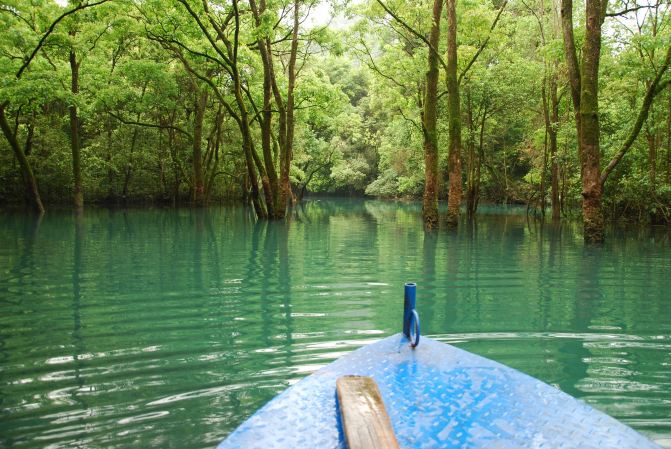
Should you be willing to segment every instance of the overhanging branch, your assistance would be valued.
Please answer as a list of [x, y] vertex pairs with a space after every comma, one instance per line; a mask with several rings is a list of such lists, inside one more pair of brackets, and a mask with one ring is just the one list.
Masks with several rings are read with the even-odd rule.
[[408, 25], [407, 23], [392, 11], [380, 0], [376, 0], [378, 4], [399, 23], [411, 33], [417, 37], [425, 43], [430, 50], [437, 58], [443, 68], [447, 71], [447, 66], [440, 54], [438, 50], [429, 42], [427, 38]]
[[461, 84], [462, 80], [467, 73], [485, 48], [489, 41], [491, 37], [492, 33], [496, 26], [509, 0], [504, 0], [497, 14], [497, 15], [490, 28], [488, 36], [478, 49], [467, 65], [460, 74], [458, 80], [458, 84]]
[[150, 123], [128, 120], [124, 119], [118, 115], [108, 110], [107, 113], [119, 121], [124, 124], [138, 126], [154, 128], [163, 129], [171, 129], [185, 135], [191, 139], [193, 139], [192, 135], [186, 131], [178, 127], [171, 125], [162, 125]]
[[102, 0], [92, 3], [83, 3], [72, 9], [65, 12], [54, 21], [48, 29], [46, 33], [44, 34], [31, 54], [25, 61], [17, 72], [16, 77], [17, 79], [21, 77], [23, 72], [25, 71], [37, 53], [42, 47], [51, 33], [55, 30], [56, 25], [66, 17], [77, 12], [78, 11], [105, 3], [110, 0]]

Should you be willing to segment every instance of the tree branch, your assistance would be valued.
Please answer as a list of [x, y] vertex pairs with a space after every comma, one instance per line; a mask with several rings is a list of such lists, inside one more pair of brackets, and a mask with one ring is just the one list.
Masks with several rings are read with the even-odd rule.
[[42, 47], [51, 33], [53, 32], [57, 24], [66, 17], [81, 10], [108, 2], [110, 0], [102, 0], [92, 3], [83, 3], [72, 9], [65, 12], [54, 21], [48, 29], [46, 33], [44, 34], [31, 54], [25, 61], [16, 74], [17, 79], [21, 77], [23, 72], [25, 71], [37, 53]]
[[492, 33], [496, 26], [509, 0], [504, 0], [490, 28], [488, 36], [478, 49], [471, 59], [467, 65], [460, 74], [458, 80], [458, 84], [461, 84], [462, 80], [467, 73], [485, 48], [489, 41], [491, 37]]
[[241, 121], [241, 117], [235, 112], [223, 96], [221, 92], [211, 79], [195, 71], [181, 53], [178, 48], [172, 47], [170, 46], [169, 48], [182, 63], [186, 70], [194, 76], [204, 82], [210, 87], [226, 110], [240, 126]]
[[637, 11], [641, 9], [651, 8], [655, 8], [659, 5], [638, 5], [638, 6], [630, 8], [628, 8], [618, 12], [608, 13], [605, 14], [605, 17], [615, 17], [625, 15], [628, 13]]
[[434, 54], [437, 58], [443, 68], [447, 71], [447, 66], [441, 56], [439, 52], [428, 40], [428, 39], [411, 27], [397, 15], [392, 11], [380, 0], [376, 0], [378, 4], [399, 23], [411, 33], [423, 41]]
[[29, 22], [27, 19], [22, 16], [15, 10], [9, 6], [0, 4], [0, 9], [1, 11], [5, 11], [9, 13], [14, 16], [28, 25], [31, 30], [35, 31], [35, 27], [33, 23]]
[[412, 124], [420, 133], [423, 131], [421, 126], [414, 120], [413, 119], [406, 116], [403, 111], [401, 107], [396, 108], [403, 118], [405, 120]]
[[647, 119], [649, 111], [655, 96], [662, 91], [665, 87], [671, 83], [671, 79], [667, 79], [661, 82], [661, 79], [671, 64], [671, 46], [667, 50], [666, 56], [662, 66], [647, 90], [636, 120], [627, 138], [618, 152], [609, 163], [602, 172], [600, 178], [600, 182], [603, 187], [608, 177], [613, 170], [631, 147], [636, 139], [643, 125]]
[[[560, 11], [565, 55], [569, 81], [570, 83], [572, 100], [576, 117], [576, 121], [579, 121], [580, 99], [581, 81], [580, 70], [575, 45], [575, 39], [573, 29], [573, 4], [572, 0], [561, 0], [561, 4]], [[578, 130], [580, 128], [579, 123], [577, 123]]]
[[[226, 64], [232, 67], [233, 65], [231, 61], [227, 56], [216, 43], [215, 39], [214, 39], [207, 28], [198, 15], [185, 0], [178, 0], [185, 8], [187, 11], [196, 22], [199, 27], [213, 48], [221, 57]], [[219, 30], [216, 30], [220, 38], [226, 43], [225, 36], [221, 35], [224, 33], [219, 33]], [[206, 10], [206, 14], [212, 23], [213, 19], [209, 16], [209, 12]]]
[[197, 51], [190, 48], [181, 42], [174, 39], [168, 38], [164, 36], [160, 36], [155, 34], [146, 28], [146, 31], [148, 39], [158, 42], [163, 45], [165, 43], [172, 45], [173, 44], [183, 49], [189, 53], [195, 56], [201, 57], [205, 59], [215, 63], [223, 68], [228, 74], [232, 76], [232, 74], [229, 67], [226, 63], [215, 57], [202, 52]]
[[154, 128], [163, 129], [171, 129], [183, 134], [192, 139], [193, 139], [192, 135], [186, 131], [178, 127], [171, 125], [165, 125], [155, 124], [143, 122], [128, 120], [124, 119], [118, 115], [108, 110], [107, 113], [119, 121], [124, 124], [138, 126]]
[[94, 40], [90, 48], [89, 47], [89, 52], [93, 51], [104, 34], [112, 27], [112, 23], [108, 23], [105, 28]]
[[370, 50], [366, 44], [364, 39], [360, 39], [360, 43], [363, 47], [365, 49], [365, 53], [370, 61], [370, 64], [366, 64], [368, 67], [382, 77], [388, 80], [398, 87], [400, 87], [404, 93], [409, 90], [409, 89], [401, 83], [397, 81], [394, 77], [386, 74], [381, 71], [375, 63], [374, 59], [370, 51]]

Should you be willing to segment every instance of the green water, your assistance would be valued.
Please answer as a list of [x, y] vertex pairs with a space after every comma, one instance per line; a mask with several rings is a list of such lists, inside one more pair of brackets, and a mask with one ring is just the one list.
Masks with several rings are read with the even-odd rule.
[[290, 223], [255, 223], [244, 208], [226, 207], [203, 210], [87, 210], [79, 220], [69, 213], [49, 213], [40, 222], [23, 215], [0, 216], [0, 448], [212, 448], [252, 412], [283, 389], [350, 350], [401, 330], [402, 282], [417, 281], [422, 332], [522, 370], [596, 406], [671, 448], [671, 234], [661, 230], [612, 231], [604, 248], [585, 248], [577, 226], [541, 227], [512, 210], [484, 209], [475, 226], [463, 225], [457, 233], [424, 234], [417, 204], [356, 200], [308, 201]]

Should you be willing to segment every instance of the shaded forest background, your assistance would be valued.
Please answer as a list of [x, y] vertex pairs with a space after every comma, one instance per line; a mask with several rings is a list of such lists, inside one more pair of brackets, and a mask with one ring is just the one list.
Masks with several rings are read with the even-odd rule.
[[26, 203], [39, 211], [56, 204], [112, 204], [147, 203], [207, 205], [229, 199], [251, 202], [259, 218], [283, 218], [289, 206], [308, 192], [389, 197], [423, 198], [425, 224], [438, 226], [436, 199], [449, 199], [448, 225], [458, 219], [460, 204], [471, 217], [481, 202], [526, 203], [538, 216], [569, 217], [583, 213], [587, 240], [602, 240], [600, 220], [623, 219], [666, 224], [671, 222], [671, 45], [669, 1], [634, 4], [628, 1], [488, 0], [432, 1], [369, 0], [353, 3], [320, 3], [301, 0], [141, 0], [107, 0], [76, 2], [11, 0], [0, 3], [0, 203]]

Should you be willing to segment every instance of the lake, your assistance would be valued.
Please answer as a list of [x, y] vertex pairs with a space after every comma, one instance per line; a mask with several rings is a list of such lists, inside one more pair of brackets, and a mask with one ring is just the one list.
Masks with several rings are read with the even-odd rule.
[[571, 222], [556, 226], [527, 220], [523, 210], [483, 206], [475, 224], [464, 221], [456, 234], [445, 230], [427, 234], [422, 229], [420, 204], [354, 199], [306, 200], [287, 223], [256, 223], [249, 209], [237, 206], [194, 209], [111, 210], [90, 208], [78, 217], [69, 212], [50, 212], [39, 221], [31, 216], [9, 213], [0, 216], [0, 448], [212, 448], [255, 410], [283, 389], [347, 352], [402, 330], [403, 282], [416, 281], [423, 334], [512, 366], [583, 400], [634, 427], [666, 447], [671, 447], [671, 231], [646, 228], [612, 229], [603, 248], [584, 247], [580, 227]]

